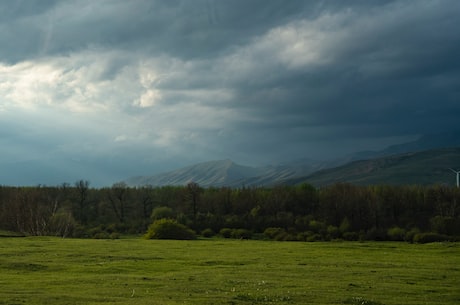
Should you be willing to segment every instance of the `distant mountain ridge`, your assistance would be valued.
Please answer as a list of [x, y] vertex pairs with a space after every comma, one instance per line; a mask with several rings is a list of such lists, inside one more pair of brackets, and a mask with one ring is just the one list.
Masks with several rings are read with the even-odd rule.
[[152, 185], [150, 186], [185, 185], [192, 181], [197, 183], [204, 187], [215, 186], [215, 187], [224, 186], [232, 187], [253, 186], [265, 186], [279, 184], [288, 179], [307, 175], [319, 169], [323, 168], [323, 163], [315, 163], [312, 161], [299, 163], [272, 166], [256, 167], [245, 166], [237, 164], [232, 161], [227, 159], [200, 163], [168, 172], [150, 176], [142, 176], [132, 177], [124, 181], [129, 185], [134, 186]]
[[138, 186], [149, 185], [153, 186], [184, 185], [192, 181], [197, 183], [204, 187], [219, 186], [235, 187], [250, 186], [270, 186], [284, 184], [293, 184], [307, 182], [318, 186], [330, 184], [336, 182], [347, 182], [359, 184], [385, 183], [390, 184], [419, 184], [448, 183], [450, 175], [446, 168], [451, 167], [460, 167], [460, 149], [454, 146], [460, 147], [460, 133], [452, 132], [443, 134], [423, 136], [412, 142], [390, 146], [384, 150], [359, 152], [342, 158], [326, 161], [319, 161], [307, 159], [302, 159], [281, 164], [261, 167], [255, 167], [239, 165], [230, 160], [223, 160], [204, 162], [168, 172], [150, 176], [140, 176], [130, 178], [124, 181], [131, 186]]
[[292, 168], [286, 165], [265, 167], [251, 167], [239, 165], [230, 160], [213, 161], [201, 163], [173, 171], [153, 176], [131, 178], [125, 181], [128, 185], [135, 186], [149, 185], [153, 186], [184, 185], [192, 181], [197, 183], [204, 187], [218, 187], [225, 186], [232, 187], [255, 186], [292, 185], [303, 183], [308, 183], [318, 187], [339, 182], [345, 182], [362, 185], [379, 184], [419, 184], [423, 185], [430, 184], [445, 184], [452, 185], [455, 181], [453, 173], [448, 168], [460, 168], [460, 147], [406, 153], [366, 160], [353, 161], [341, 166], [330, 168], [324, 168], [309, 174], [307, 169], [300, 171], [296, 167]]
[[219, 160], [200, 163], [169, 172], [151, 176], [141, 176], [130, 178], [125, 182], [129, 185], [151, 185], [155, 186], [176, 185], [184, 185], [192, 181], [197, 183], [204, 187], [211, 186], [226, 186], [231, 185], [248, 177], [260, 175], [261, 173], [259, 169], [251, 167], [239, 165], [230, 160]]
[[408, 142], [400, 144], [391, 145], [384, 149], [379, 151], [363, 151], [354, 153], [348, 156], [348, 161], [362, 160], [366, 159], [370, 159], [387, 156], [405, 153], [410, 152], [415, 152], [434, 149], [441, 148], [460, 147], [460, 131], [453, 131], [445, 133], [428, 134], [424, 135], [413, 141]]
[[436, 184], [454, 185], [455, 181], [455, 176], [448, 168], [460, 168], [460, 147], [452, 148], [436, 149], [399, 154], [367, 160], [354, 161], [338, 167], [321, 170], [305, 177], [291, 179], [284, 182], [288, 184], [308, 183], [317, 186], [322, 186], [340, 182], [344, 182], [361, 185], [382, 184], [400, 185], [403, 184], [417, 184], [421, 185]]

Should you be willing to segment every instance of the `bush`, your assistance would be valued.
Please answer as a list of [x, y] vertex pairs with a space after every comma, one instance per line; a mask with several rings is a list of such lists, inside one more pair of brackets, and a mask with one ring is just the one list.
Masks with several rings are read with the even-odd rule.
[[231, 235], [233, 238], [240, 239], [251, 239], [252, 235], [252, 232], [246, 229], [236, 229], [234, 230], [233, 230]]
[[284, 229], [279, 227], [270, 227], [265, 229], [263, 234], [268, 238], [271, 239], [276, 239], [276, 238], [278, 235], [286, 233]]
[[321, 235], [316, 233], [314, 233], [312, 234], [307, 236], [306, 240], [307, 242], [311, 242], [322, 241], [323, 240]]
[[120, 238], [120, 234], [117, 232], [112, 232], [109, 237], [111, 238], [109, 239], [118, 239]]
[[207, 238], [211, 237], [215, 235], [215, 233], [212, 229], [208, 228], [204, 230], [201, 233], [202, 236]]
[[339, 228], [335, 227], [337, 226], [329, 225], [327, 228], [327, 234], [329, 239], [334, 239], [339, 237]]
[[343, 234], [343, 238], [346, 240], [351, 241], [356, 241], [360, 238], [359, 237], [358, 233], [354, 232], [346, 232]]
[[415, 235], [419, 234], [420, 232], [421, 231], [417, 228], [415, 227], [406, 232], [405, 236], [405, 240], [412, 243], [414, 239]]
[[405, 240], [405, 236], [406, 234], [405, 230], [401, 228], [396, 226], [389, 229], [388, 228], [387, 234], [390, 240], [395, 241], [401, 241]]
[[232, 229], [228, 228], [224, 228], [222, 229], [221, 229], [219, 233], [222, 237], [227, 238], [231, 238], [232, 234]]
[[147, 239], [166, 239], [185, 240], [189, 240], [196, 239], [195, 232], [184, 225], [179, 223], [175, 220], [163, 218], [155, 221], [149, 227], [147, 232], [144, 237]]
[[448, 217], [436, 216], [430, 219], [430, 220], [432, 231], [436, 232], [437, 233], [449, 235], [453, 235], [460, 234], [460, 219], [458, 218]]
[[292, 241], [297, 240], [297, 234], [292, 234], [285, 231], [282, 231], [274, 237], [274, 240], [277, 241]]
[[324, 223], [320, 221], [315, 220], [311, 220], [309, 223], [309, 229], [314, 232], [320, 234], [322, 234], [326, 232], [327, 228], [325, 224], [326, 223]]
[[92, 235], [92, 238], [97, 239], [109, 239], [110, 237], [110, 235], [108, 233], [104, 232], [97, 232]]
[[449, 239], [449, 237], [445, 235], [431, 232], [427, 233], [419, 233], [414, 236], [413, 241], [416, 243], [430, 243], [435, 242], [448, 241]]
[[366, 232], [364, 236], [364, 239], [367, 240], [382, 241], [387, 240], [387, 232], [383, 229], [378, 229], [375, 227], [373, 227]]

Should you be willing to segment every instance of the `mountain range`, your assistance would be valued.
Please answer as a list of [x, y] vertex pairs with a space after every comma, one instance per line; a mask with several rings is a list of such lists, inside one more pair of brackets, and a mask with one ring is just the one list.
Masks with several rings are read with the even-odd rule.
[[346, 182], [363, 185], [376, 184], [444, 184], [453, 185], [455, 181], [455, 174], [448, 169], [460, 167], [460, 134], [456, 133], [449, 134], [421, 136], [418, 140], [402, 144], [392, 146], [380, 151], [372, 151], [360, 152], [340, 158], [326, 161], [318, 161], [307, 159], [296, 160], [276, 165], [257, 167], [239, 165], [230, 160], [224, 160], [204, 162], [157, 175], [132, 177], [125, 180], [128, 185], [133, 186], [149, 185], [153, 186], [184, 185], [192, 181], [204, 187], [218, 187], [225, 186], [232, 187], [255, 186], [291, 185], [303, 183], [308, 183], [318, 187], [339, 182]]

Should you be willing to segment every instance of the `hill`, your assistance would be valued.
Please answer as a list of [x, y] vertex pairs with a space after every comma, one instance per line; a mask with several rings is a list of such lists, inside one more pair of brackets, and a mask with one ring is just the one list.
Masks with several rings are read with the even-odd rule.
[[306, 159], [303, 159], [283, 164], [260, 167], [254, 167], [239, 165], [230, 160], [220, 160], [201, 163], [160, 174], [151, 176], [139, 176], [130, 178], [125, 180], [128, 185], [133, 186], [151, 185], [152, 186], [184, 185], [191, 181], [195, 182], [204, 187], [215, 186], [215, 187], [224, 186], [232, 187], [251, 186], [266, 186], [280, 184], [284, 181], [290, 179], [307, 175], [319, 169], [324, 168], [327, 164]]
[[460, 147], [460, 131], [452, 131], [454, 132], [449, 132], [433, 134], [425, 134], [412, 141], [400, 144], [391, 145], [382, 150], [376, 151], [364, 151], [356, 152], [338, 160], [338, 162], [347, 163], [353, 161], [376, 158], [405, 153], [421, 151], [437, 149], [449, 147]]
[[224, 186], [232, 187], [251, 186], [269, 186], [285, 184], [290, 185], [302, 183], [309, 183], [316, 186], [322, 186], [339, 182], [347, 182], [360, 185], [377, 184], [419, 184], [423, 185], [430, 184], [444, 184], [453, 185], [455, 181], [455, 176], [448, 168], [460, 168], [460, 147], [455, 148], [447, 148], [405, 153], [365, 160], [354, 161], [333, 168], [333, 163], [325, 163], [311, 161], [306, 159], [288, 163], [263, 167], [254, 167], [239, 165], [230, 160], [211, 161], [197, 164], [157, 175], [133, 177], [125, 180], [128, 185], [133, 186], [149, 185], [153, 186], [184, 185], [192, 181], [197, 183], [204, 187], [213, 186], [217, 187]]
[[135, 186], [144, 185], [160, 186], [173, 185], [184, 185], [192, 181], [197, 183], [204, 187], [213, 186], [231, 186], [249, 177], [258, 176], [262, 174], [261, 170], [257, 168], [239, 165], [230, 160], [220, 160], [201, 163], [186, 167], [176, 170], [152, 176], [143, 176], [133, 177], [126, 180], [126, 184]]
[[460, 147], [456, 147], [398, 154], [394, 155], [367, 160], [354, 161], [338, 167], [321, 170], [305, 177], [286, 180], [285, 183], [290, 184], [309, 183], [316, 186], [322, 186], [339, 182], [346, 182], [360, 185], [379, 184], [390, 184], [394, 185], [405, 184], [419, 184], [423, 185], [432, 184], [440, 184], [455, 185], [455, 174], [448, 169], [460, 167]]

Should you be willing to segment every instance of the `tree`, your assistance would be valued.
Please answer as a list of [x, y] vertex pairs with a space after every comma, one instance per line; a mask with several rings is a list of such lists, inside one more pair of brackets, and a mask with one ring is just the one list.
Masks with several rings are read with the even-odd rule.
[[200, 194], [201, 194], [202, 190], [198, 183], [193, 182], [189, 182], [187, 185], [187, 187], [188, 195], [192, 205], [193, 216], [194, 222], [196, 219], [197, 212], [198, 207], [197, 207]]
[[77, 191], [78, 197], [78, 206], [79, 212], [78, 210], [79, 219], [81, 223], [86, 224], [87, 222], [87, 217], [85, 213], [85, 209], [87, 204], [87, 200], [89, 191], [89, 181], [85, 180], [80, 180], [74, 183]]
[[115, 214], [117, 218], [121, 223], [125, 223], [125, 210], [126, 206], [125, 199], [127, 192], [128, 188], [125, 182], [119, 182], [119, 183], [115, 183], [109, 191], [108, 196], [109, 201]]

